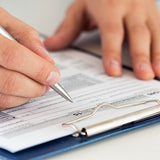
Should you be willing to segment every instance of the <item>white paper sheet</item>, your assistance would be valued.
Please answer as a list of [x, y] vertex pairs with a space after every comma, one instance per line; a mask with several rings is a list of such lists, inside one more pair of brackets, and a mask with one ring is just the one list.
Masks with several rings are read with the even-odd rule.
[[[55, 61], [58, 68], [60, 69], [62, 77], [60, 82], [73, 98], [74, 103], [69, 103], [52, 90], [47, 94], [45, 96], [33, 99], [26, 104], [0, 112], [0, 147], [10, 151], [14, 152], [39, 144], [71, 134], [75, 131], [71, 128], [67, 127], [62, 127], [62, 123], [71, 120], [88, 113], [98, 104], [104, 102], [109, 102], [117, 105], [143, 100], [159, 98], [160, 96], [160, 83], [154, 80], [150, 81], [141, 81], [136, 79], [131, 71], [125, 69], [123, 76], [118, 78], [109, 77], [105, 73], [100, 59], [90, 55], [69, 48], [68, 50], [51, 53], [51, 54]], [[100, 109], [98, 113], [89, 120], [78, 123], [80, 126], [88, 125], [96, 122], [105, 120], [141, 109], [148, 107], [150, 105], [141, 105], [138, 106], [123, 108], [116, 111], [109, 108], [108, 107]]]

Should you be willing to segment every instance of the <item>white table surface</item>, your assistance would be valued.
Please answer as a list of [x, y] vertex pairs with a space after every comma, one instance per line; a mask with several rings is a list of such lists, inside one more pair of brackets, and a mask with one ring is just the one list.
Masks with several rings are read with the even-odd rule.
[[[149, 126], [123, 134], [109, 138], [99, 142], [92, 144], [76, 149], [61, 154], [47, 159], [45, 160], [83, 160], [81, 159], [88, 160], [119, 160], [160, 160], [160, 123], [153, 125]], [[14, 0], [6, 0], [4, 1], [0, 1], [0, 6], [6, 9], [11, 13], [22, 20], [29, 24], [35, 28], [39, 31], [46, 34], [46, 35], [50, 35], [56, 28], [59, 24], [63, 17], [65, 13], [66, 7], [74, 0]]]

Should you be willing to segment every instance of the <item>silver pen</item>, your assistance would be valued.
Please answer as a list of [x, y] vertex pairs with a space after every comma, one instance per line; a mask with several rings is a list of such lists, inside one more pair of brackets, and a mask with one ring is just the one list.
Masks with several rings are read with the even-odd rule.
[[[52, 86], [49, 87], [51, 88], [64, 98], [68, 101], [71, 102], [73, 102], [71, 97], [63, 87], [58, 83]], [[1, 34], [7, 38], [11, 40], [15, 40], [1, 25], [0, 28], [0, 34]]]

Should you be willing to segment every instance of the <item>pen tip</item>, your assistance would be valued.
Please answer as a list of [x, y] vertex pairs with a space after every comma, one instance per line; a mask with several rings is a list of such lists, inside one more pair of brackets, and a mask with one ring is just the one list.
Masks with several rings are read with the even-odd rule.
[[74, 103], [72, 99], [71, 98], [67, 100], [70, 101], [68, 102]]
[[73, 101], [71, 97], [59, 83], [56, 84], [52, 86], [49, 86], [57, 92], [57, 93], [70, 102], [73, 103]]

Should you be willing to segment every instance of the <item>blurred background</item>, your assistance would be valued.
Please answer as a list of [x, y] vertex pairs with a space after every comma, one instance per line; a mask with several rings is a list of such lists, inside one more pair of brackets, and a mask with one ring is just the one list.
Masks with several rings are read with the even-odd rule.
[[[4, 8], [5, 9], [13, 15], [30, 25], [36, 29], [40, 32], [45, 34], [48, 35], [52, 34], [60, 23], [64, 16], [65, 16], [65, 12], [67, 8], [74, 0], [0, 0], [0, 7]], [[156, 0], [159, 5], [160, 7], [160, 0]]]
[[53, 33], [58, 25], [59, 25], [65, 14], [65, 12], [67, 8], [71, 3], [74, 0], [1, 0], [0, 3], [0, 7], [4, 8], [5, 9], [13, 15], [35, 28], [40, 32], [45, 33], [43, 34], [49, 35]]

